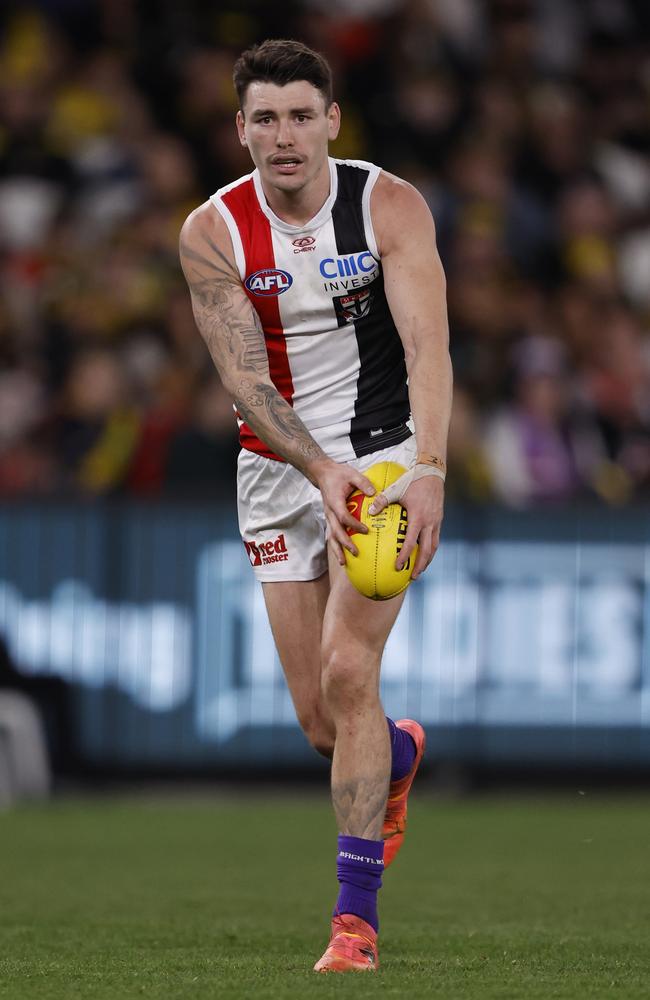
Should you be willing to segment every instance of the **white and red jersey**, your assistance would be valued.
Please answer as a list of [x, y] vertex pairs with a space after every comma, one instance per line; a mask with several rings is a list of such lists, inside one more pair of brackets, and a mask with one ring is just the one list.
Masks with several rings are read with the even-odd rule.
[[[263, 326], [272, 381], [326, 453], [335, 460], [346, 461], [405, 440], [411, 433], [404, 351], [386, 300], [381, 264], [372, 226], [369, 198], [381, 169], [367, 162], [330, 159], [330, 195], [316, 216], [303, 226], [290, 225], [276, 216], [267, 204], [258, 170], [217, 191], [210, 199], [228, 226], [242, 282]], [[241, 447], [270, 458], [279, 458], [240, 420]]]

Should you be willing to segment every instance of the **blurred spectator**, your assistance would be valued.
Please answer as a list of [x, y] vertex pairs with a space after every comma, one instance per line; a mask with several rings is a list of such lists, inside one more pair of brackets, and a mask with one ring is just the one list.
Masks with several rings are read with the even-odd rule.
[[54, 449], [61, 457], [61, 469], [60, 488], [68, 490], [75, 488], [87, 493], [104, 494], [112, 491], [121, 485], [136, 444], [139, 425], [139, 417], [130, 396], [126, 372], [118, 356], [106, 349], [95, 348], [81, 351], [74, 359], [62, 393], [59, 413], [54, 418], [49, 429], [49, 438]]
[[585, 400], [601, 433], [607, 464], [597, 471], [600, 491], [606, 498], [622, 501], [647, 491], [650, 486], [650, 342], [644, 337], [637, 319], [629, 309], [614, 304], [604, 313], [593, 349], [582, 368], [581, 385]]
[[575, 278], [604, 295], [615, 295], [618, 288], [618, 273], [614, 242], [616, 219], [613, 205], [602, 185], [589, 178], [575, 181], [563, 189], [559, 198], [556, 217], [559, 261], [562, 272], [570, 278]]
[[530, 502], [567, 500], [577, 492], [580, 485], [575, 438], [569, 410], [568, 386], [562, 362], [561, 347], [557, 342], [540, 337], [532, 337], [519, 343], [516, 350], [514, 400], [499, 410], [490, 420], [486, 435], [486, 449], [496, 492], [500, 499], [509, 504], [520, 505]]
[[141, 420], [137, 443], [132, 455], [126, 482], [128, 489], [138, 494], [158, 495], [164, 486], [170, 443], [179, 430], [186, 427], [191, 414], [192, 398], [195, 389], [192, 371], [178, 362], [156, 340], [142, 338], [128, 346], [125, 356], [135, 393], [140, 402]]
[[479, 412], [470, 394], [463, 387], [455, 386], [454, 396], [448, 443], [448, 473], [446, 487], [446, 495], [451, 499], [474, 503], [482, 503], [492, 500], [494, 496], [491, 470], [484, 443]]
[[170, 443], [165, 472], [165, 487], [168, 492], [190, 494], [196, 499], [207, 492], [213, 492], [231, 483], [236, 473], [237, 447], [237, 428], [231, 400], [216, 375], [209, 375], [199, 390], [194, 403], [192, 420], [188, 426], [179, 430]]

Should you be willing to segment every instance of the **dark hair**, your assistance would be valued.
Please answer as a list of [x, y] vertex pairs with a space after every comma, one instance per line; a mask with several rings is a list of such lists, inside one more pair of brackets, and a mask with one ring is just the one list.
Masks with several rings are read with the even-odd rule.
[[233, 74], [233, 81], [242, 109], [247, 89], [251, 82], [268, 82], [283, 86], [291, 82], [304, 80], [310, 83], [322, 93], [327, 109], [332, 104], [332, 73], [329, 65], [323, 56], [298, 41], [285, 39], [271, 39], [245, 50], [235, 63]]

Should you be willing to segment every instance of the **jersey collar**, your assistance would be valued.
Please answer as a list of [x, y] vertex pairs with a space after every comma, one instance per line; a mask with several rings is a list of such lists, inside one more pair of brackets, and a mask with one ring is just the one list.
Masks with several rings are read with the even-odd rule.
[[337, 196], [338, 178], [335, 161], [329, 156], [328, 161], [330, 176], [330, 191], [328, 197], [319, 211], [313, 218], [303, 225], [292, 225], [280, 219], [272, 210], [268, 204], [262, 185], [259, 170], [255, 169], [252, 175], [256, 194], [261, 209], [273, 228], [288, 234], [306, 233], [320, 228], [329, 216]]

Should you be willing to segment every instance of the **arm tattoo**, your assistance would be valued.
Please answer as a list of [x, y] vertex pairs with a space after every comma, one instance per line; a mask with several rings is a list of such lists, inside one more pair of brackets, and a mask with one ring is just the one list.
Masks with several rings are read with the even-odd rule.
[[256, 371], [264, 371], [268, 366], [268, 357], [264, 340], [264, 336], [260, 321], [255, 313], [255, 327], [242, 330], [241, 335], [244, 347], [242, 362], [244, 368]]
[[238, 367], [263, 374], [268, 371], [268, 361], [263, 331], [258, 317], [243, 291], [237, 270], [209, 236], [203, 232], [203, 239], [217, 259], [208, 258], [181, 240], [180, 250], [186, 276], [191, 293], [196, 322], [219, 369], [224, 365], [224, 348]]
[[235, 404], [240, 415], [250, 427], [264, 438], [263, 426], [260, 422], [260, 410], [268, 416], [274, 427], [282, 436], [281, 443], [275, 446], [277, 450], [286, 454], [288, 446], [296, 449], [299, 456], [305, 460], [323, 457], [323, 452], [310, 435], [306, 427], [289, 404], [284, 400], [275, 387], [264, 383], [253, 383], [249, 380], [243, 380], [238, 387], [235, 396]]
[[201, 234], [203, 239], [221, 263], [221, 267], [215, 260], [211, 260], [192, 248], [181, 238], [180, 245], [181, 255], [190, 259], [196, 263], [206, 267], [210, 270], [234, 277], [238, 275], [235, 267], [225, 254], [219, 249], [210, 236], [203, 231]]
[[230, 386], [238, 413], [259, 437], [298, 467], [310, 459], [323, 458], [324, 454], [300, 419], [269, 380], [269, 364], [264, 333], [259, 317], [244, 291], [238, 270], [204, 229], [197, 233], [209, 252], [208, 257], [181, 239], [180, 250], [184, 270], [191, 293], [196, 322], [225, 384]]

